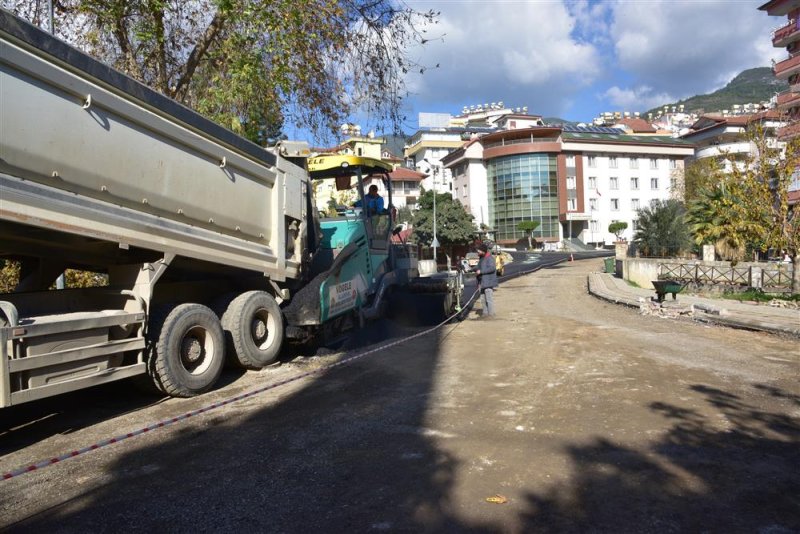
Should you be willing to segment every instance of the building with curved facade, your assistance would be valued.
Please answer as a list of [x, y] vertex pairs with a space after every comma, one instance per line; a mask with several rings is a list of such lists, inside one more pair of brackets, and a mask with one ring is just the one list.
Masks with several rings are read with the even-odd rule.
[[[470, 142], [443, 158], [443, 165], [452, 170], [455, 195], [480, 222], [482, 214], [499, 243], [511, 245], [524, 238], [526, 234], [517, 228], [521, 221], [537, 221], [539, 225], [533, 234], [538, 242], [578, 241], [591, 246], [611, 244], [616, 237], [607, 231], [610, 223], [620, 221], [629, 223], [623, 237], [630, 239], [635, 234], [638, 211], [654, 201], [678, 196], [683, 177], [684, 160], [694, 155], [693, 143], [667, 136], [651, 135], [629, 135], [615, 128], [538, 126], [494, 131]], [[483, 192], [485, 196], [470, 194], [473, 189]]]

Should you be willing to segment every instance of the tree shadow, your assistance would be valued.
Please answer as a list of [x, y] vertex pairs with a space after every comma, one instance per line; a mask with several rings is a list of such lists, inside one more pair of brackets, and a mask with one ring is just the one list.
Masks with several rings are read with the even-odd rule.
[[[633, 449], [600, 437], [585, 445], [569, 445], [566, 450], [574, 465], [575, 474], [568, 483], [556, 486], [542, 494], [528, 493], [528, 510], [524, 515], [525, 530], [571, 532], [585, 531], [644, 532], [798, 532], [800, 526], [800, 419], [779, 413], [774, 413], [752, 405], [735, 394], [697, 383], [688, 389], [702, 395], [710, 410], [706, 413], [661, 402], [653, 402], [649, 408], [673, 423], [668, 432], [657, 442], [644, 449]], [[771, 386], [753, 385], [757, 389], [767, 391], [776, 397], [797, 400], [796, 396]]]

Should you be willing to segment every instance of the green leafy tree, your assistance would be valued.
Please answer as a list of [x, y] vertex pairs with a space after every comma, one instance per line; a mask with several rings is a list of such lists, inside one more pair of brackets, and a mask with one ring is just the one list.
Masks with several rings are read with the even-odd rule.
[[691, 244], [688, 226], [685, 220], [685, 207], [680, 201], [673, 199], [656, 201], [651, 205], [638, 211], [638, 227], [634, 237], [634, 242], [639, 250], [646, 256], [657, 256], [677, 255], [682, 251], [687, 250]]
[[0, 293], [8, 293], [13, 292], [19, 282], [21, 270], [21, 264], [17, 261], [4, 259], [0, 265]]
[[800, 140], [796, 139], [783, 145], [758, 125], [749, 129], [745, 137], [752, 147], [748, 155], [728, 154], [723, 156], [729, 172], [716, 174], [711, 183], [700, 189], [696, 197], [690, 202], [687, 217], [695, 242], [699, 244], [713, 243], [721, 256], [736, 262], [743, 259], [748, 250], [771, 250], [788, 252], [794, 264], [792, 286], [792, 293], [800, 292], [800, 266], [797, 261], [800, 247], [800, 210], [788, 204], [788, 189], [800, 166]]
[[404, 206], [398, 209], [396, 220], [400, 223], [405, 222], [413, 225], [415, 219], [415, 215], [414, 210], [407, 206]]
[[[62, 0], [56, 2], [56, 35], [159, 91], [195, 109], [232, 130], [263, 144], [280, 136], [280, 126], [287, 119], [318, 134], [333, 133], [352, 113], [359, 111], [372, 119], [376, 128], [388, 126], [399, 132], [405, 75], [412, 70], [426, 70], [407, 54], [411, 46], [426, 43], [428, 27], [437, 21], [438, 13], [431, 11], [419, 12], [391, 0]], [[44, 2], [33, 0], [12, 0], [3, 6], [41, 25], [45, 16]]]
[[529, 220], [527, 221], [522, 221], [517, 224], [517, 229], [524, 232], [527, 238], [528, 242], [528, 249], [532, 249], [532, 235], [535, 230], [539, 227], [541, 221]]
[[[477, 230], [473, 220], [473, 216], [466, 211], [461, 203], [453, 199], [450, 193], [437, 193], [436, 198], [436, 236], [441, 245], [451, 252], [453, 245], [465, 245], [471, 243]], [[419, 199], [420, 209], [414, 213], [414, 229], [413, 238], [417, 243], [428, 245], [433, 242], [433, 191], [424, 191]]]
[[627, 222], [617, 221], [611, 223], [608, 227], [608, 231], [616, 236], [617, 241], [620, 241], [622, 232], [627, 229], [628, 225]]
[[784, 251], [792, 258], [793, 266], [792, 293], [800, 293], [800, 210], [797, 205], [790, 206], [788, 200], [789, 187], [800, 169], [800, 139], [796, 138], [782, 146], [758, 125], [748, 130], [748, 138], [753, 148], [745, 158], [729, 156], [731, 170], [724, 183], [726, 189], [735, 201], [728, 208], [729, 217], [746, 222], [741, 229], [742, 239], [752, 248], [765, 252], [769, 250]]
[[678, 196], [683, 199], [686, 206], [703, 195], [703, 191], [708, 190], [719, 184], [724, 178], [724, 174], [718, 162], [715, 158], [705, 158], [692, 161], [685, 166], [682, 180], [678, 180]]

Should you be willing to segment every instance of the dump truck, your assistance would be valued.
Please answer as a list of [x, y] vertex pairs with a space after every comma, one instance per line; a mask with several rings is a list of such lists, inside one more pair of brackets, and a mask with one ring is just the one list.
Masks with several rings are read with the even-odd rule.
[[[458, 309], [461, 287], [459, 276], [419, 277], [415, 246], [396, 242], [389, 174], [391, 168], [381, 161], [325, 155], [310, 159], [307, 144], [286, 142], [267, 150], [240, 137], [7, 12], [0, 9], [0, 259], [19, 266], [18, 282], [11, 292], [0, 294], [0, 408], [130, 377], [172, 396], [194, 396], [214, 387], [226, 361], [246, 368], [261, 368], [275, 362], [285, 342], [312, 343], [384, 315], [394, 293], [433, 294], [442, 317]], [[320, 218], [313, 199], [313, 179], [332, 179], [363, 197], [365, 181], [384, 180], [389, 196], [386, 213], [351, 212], [332, 219]], [[98, 274], [95, 286], [59, 289], [57, 278], [69, 269]]]

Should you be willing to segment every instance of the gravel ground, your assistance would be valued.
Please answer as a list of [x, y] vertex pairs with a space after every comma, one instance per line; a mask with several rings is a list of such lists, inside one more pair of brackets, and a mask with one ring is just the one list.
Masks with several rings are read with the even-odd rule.
[[[776, 533], [800, 531], [800, 358], [795, 341], [769, 335], [647, 316], [596, 299], [586, 294], [586, 273], [603, 267], [600, 259], [572, 262], [503, 283], [496, 295], [499, 320], [466, 320], [332, 369], [325, 367], [343, 357], [340, 352], [284, 359], [283, 364], [258, 372], [226, 373], [224, 387], [195, 400], [144, 398], [126, 385], [101, 388], [0, 412], [0, 468], [3, 472], [312, 370], [320, 372], [176, 424], [0, 483], [0, 528], [23, 531], [227, 531], [247, 529], [274, 532], [342, 531], [615, 532], [754, 531]], [[374, 341], [418, 331], [381, 322], [352, 342], [375, 348]]]

